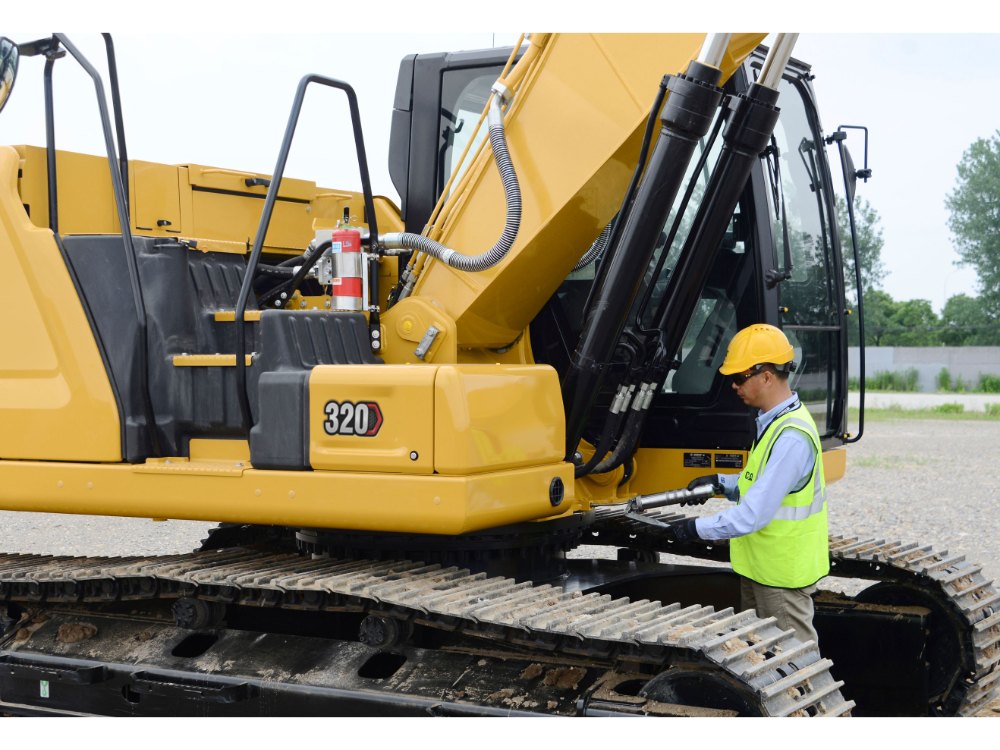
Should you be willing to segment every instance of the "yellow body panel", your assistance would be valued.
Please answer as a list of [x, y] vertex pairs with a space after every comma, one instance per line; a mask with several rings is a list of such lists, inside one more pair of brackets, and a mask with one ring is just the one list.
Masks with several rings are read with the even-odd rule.
[[[59, 216], [59, 228], [62, 233], [120, 233], [120, 226], [112, 186], [111, 175], [106, 158], [57, 150], [56, 158]], [[49, 228], [47, 162], [46, 149], [32, 146], [15, 146], [20, 158], [19, 193], [32, 223], [41, 228]]]
[[[365, 471], [414, 474], [432, 474], [434, 467], [434, 384], [437, 368], [382, 365], [326, 365], [313, 368], [309, 380], [309, 462], [315, 470]], [[381, 411], [383, 422], [374, 436], [354, 435], [354, 410], [357, 404], [374, 402]], [[328, 434], [327, 428], [332, 426], [336, 434]], [[369, 414], [375, 410], [366, 406]], [[331, 409], [337, 410], [331, 417]]]
[[[267, 188], [261, 185], [246, 186], [247, 178], [268, 178], [268, 175], [197, 165], [166, 165], [136, 160], [129, 160], [129, 191], [132, 231], [146, 235], [196, 239], [208, 250], [245, 253], [255, 237]], [[107, 234], [120, 232], [106, 157], [57, 151], [59, 229], [62, 234]], [[347, 208], [352, 216], [363, 216], [363, 198], [358, 192], [323, 189], [308, 181], [283, 177], [265, 243], [266, 252], [300, 254], [314, 237], [313, 224], [335, 224]], [[46, 149], [33, 146], [16, 146], [21, 159], [20, 201], [28, 207], [31, 222], [38, 227], [49, 227]], [[396, 231], [403, 228], [397, 207], [380, 195], [374, 201], [380, 231]], [[387, 264], [386, 274], [394, 273], [395, 262]]]
[[[327, 471], [357, 471], [464, 476], [519, 468], [561, 463], [565, 436], [561, 397], [556, 372], [548, 366], [464, 365], [345, 365], [314, 367], [309, 378], [309, 456], [312, 469]], [[364, 405], [364, 418], [357, 418], [358, 405]]]
[[843, 478], [846, 474], [847, 460], [847, 452], [845, 448], [835, 448], [837, 449], [825, 450], [823, 454], [824, 468], [824, 476], [825, 480], [828, 485]]
[[[495, 267], [479, 273], [462, 273], [438, 262], [429, 262], [414, 292], [440, 306], [457, 322], [459, 347], [505, 347], [515, 341], [616, 211], [632, 173], [646, 120], [663, 74], [681, 72], [700, 50], [704, 35], [552, 34], [541, 51], [537, 66], [529, 69], [506, 115], [507, 138], [522, 190], [523, 214], [518, 238], [508, 256]], [[440, 242], [466, 254], [477, 254], [489, 249], [500, 235], [505, 218], [503, 186], [487, 147], [468, 170], [465, 193], [440, 225]], [[749, 51], [764, 35], [747, 35], [731, 48]], [[586, 131], [586, 138], [575, 138], [573, 133]], [[734, 68], [742, 59], [728, 61]], [[395, 308], [384, 317], [393, 319]]]
[[463, 475], [562, 461], [565, 443], [564, 415], [558, 377], [554, 369], [542, 366], [463, 365], [438, 368], [434, 396], [435, 418], [435, 470], [440, 474]]
[[4, 279], [5, 301], [14, 315], [0, 327], [0, 456], [52, 460], [89, 461], [118, 461], [122, 459], [120, 422], [116, 402], [90, 326], [51, 230], [38, 228], [29, 221], [17, 191], [18, 153], [9, 147], [0, 147], [0, 275]]
[[[130, 165], [131, 176], [135, 185], [130, 185], [132, 194], [131, 219], [136, 229], [141, 232], [151, 232], [158, 228], [167, 234], [177, 234], [181, 232], [182, 223], [181, 200], [178, 178], [178, 169], [174, 166], [145, 162], [132, 161]], [[56, 173], [61, 186], [62, 173]], [[60, 203], [60, 218], [62, 218], [62, 203]]]
[[[221, 461], [191, 461], [181, 458], [135, 466], [37, 462], [0, 460], [0, 510], [201, 520], [301, 527], [317, 527], [412, 533], [456, 534], [558, 515], [572, 502], [573, 467], [564, 463], [461, 477], [345, 472], [258, 471]], [[548, 487], [555, 477], [563, 479], [567, 496], [558, 508], [548, 501]]]

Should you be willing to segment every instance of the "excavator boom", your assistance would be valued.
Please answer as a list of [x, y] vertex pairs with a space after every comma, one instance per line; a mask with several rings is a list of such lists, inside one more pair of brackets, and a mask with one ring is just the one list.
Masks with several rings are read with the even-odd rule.
[[[507, 137], [515, 168], [525, 174], [521, 181], [523, 213], [516, 243], [501, 263], [476, 274], [462, 273], [443, 263], [431, 263], [418, 282], [414, 295], [445, 311], [455, 322], [458, 348], [501, 348], [513, 342], [523, 332], [614, 215], [632, 175], [649, 112], [662, 77], [683, 72], [698, 55], [706, 37], [698, 34], [672, 36], [667, 44], [661, 35], [585, 34], [554, 34], [531, 38], [529, 47], [510, 74], [512, 101], [505, 113]], [[488, 148], [483, 148], [461, 179], [429, 233], [448, 247], [479, 251], [490, 246], [503, 228], [504, 189]], [[764, 37], [748, 34], [734, 37], [721, 61], [720, 84], [725, 82]], [[389, 315], [389, 321], [405, 314], [405, 305]]]

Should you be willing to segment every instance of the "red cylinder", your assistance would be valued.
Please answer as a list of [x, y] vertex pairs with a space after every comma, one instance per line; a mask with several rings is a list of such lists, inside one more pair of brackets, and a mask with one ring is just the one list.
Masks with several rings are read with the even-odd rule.
[[[331, 296], [334, 301], [334, 308], [358, 310], [362, 309], [363, 303], [363, 278], [361, 274], [361, 259], [359, 254], [356, 263], [347, 264], [343, 263], [337, 263], [338, 275], [331, 280]], [[361, 253], [361, 233], [355, 229], [338, 229], [332, 232], [332, 254], [339, 254]], [[347, 271], [348, 267], [355, 267], [357, 272]]]

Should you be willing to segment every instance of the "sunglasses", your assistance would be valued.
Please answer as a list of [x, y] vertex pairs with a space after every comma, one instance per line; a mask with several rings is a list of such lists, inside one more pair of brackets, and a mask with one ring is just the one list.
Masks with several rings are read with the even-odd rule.
[[735, 374], [730, 377], [737, 386], [742, 386], [750, 379], [764, 371], [763, 365], [757, 365], [745, 372]]

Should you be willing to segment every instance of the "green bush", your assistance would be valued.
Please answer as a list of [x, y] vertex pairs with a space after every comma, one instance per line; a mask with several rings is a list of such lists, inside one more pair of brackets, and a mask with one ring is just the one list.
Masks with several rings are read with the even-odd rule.
[[894, 373], [886, 371], [875, 372], [871, 377], [866, 378], [866, 388], [870, 390], [882, 390], [884, 391], [895, 390], [892, 386], [893, 377]]
[[988, 374], [980, 374], [977, 391], [981, 392], [988, 393], [1000, 393], [1000, 376]]
[[943, 403], [932, 408], [934, 412], [945, 414], [959, 414], [964, 413], [965, 408], [963, 404], [959, 403]]
[[866, 388], [870, 390], [883, 391], [895, 391], [912, 392], [917, 390], [917, 382], [919, 374], [916, 368], [910, 368], [904, 371], [897, 372], [883, 371], [876, 372], [873, 376], [866, 378]]
[[938, 391], [950, 391], [952, 388], [952, 380], [950, 371], [946, 368], [942, 368], [936, 378], [936, 383]]
[[860, 390], [860, 385], [859, 378], [855, 377], [850, 377], [848, 380], [848, 391], [856, 391]]
[[987, 416], [1000, 418], [1000, 403], [990, 403], [985, 405], [985, 412]]

